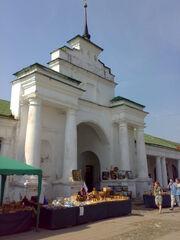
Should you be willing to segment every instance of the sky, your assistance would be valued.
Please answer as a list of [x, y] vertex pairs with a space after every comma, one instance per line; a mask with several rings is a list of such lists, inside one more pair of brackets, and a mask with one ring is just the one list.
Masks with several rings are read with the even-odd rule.
[[[88, 6], [88, 26], [92, 41], [104, 49], [103, 53], [100, 56], [100, 60], [110, 67], [115, 76], [115, 80], [118, 84], [115, 91], [115, 96], [119, 95], [137, 102], [146, 106], [145, 111], [150, 112], [145, 119], [146, 126], [145, 132], [151, 135], [174, 141], [180, 143], [180, 13], [180, 0], [87, 0]], [[14, 78], [13, 73], [36, 62], [46, 65], [50, 58], [50, 52], [66, 44], [67, 41], [78, 34], [83, 34], [84, 16], [83, 1], [81, 0], [12, 0], [0, 0], [0, 99], [10, 100], [11, 90], [11, 82]]]

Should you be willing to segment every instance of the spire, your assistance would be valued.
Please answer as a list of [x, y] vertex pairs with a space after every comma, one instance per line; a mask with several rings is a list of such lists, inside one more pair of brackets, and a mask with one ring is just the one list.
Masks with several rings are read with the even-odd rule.
[[83, 37], [89, 40], [90, 40], [90, 36], [91, 37], [89, 33], [88, 33], [87, 18], [87, 4], [86, 0], [84, 0], [84, 5], [85, 15], [84, 30]]

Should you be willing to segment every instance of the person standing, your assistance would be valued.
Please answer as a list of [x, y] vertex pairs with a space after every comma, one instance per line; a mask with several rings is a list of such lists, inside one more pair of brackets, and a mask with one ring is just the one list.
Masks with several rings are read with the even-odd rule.
[[172, 178], [170, 178], [170, 181], [168, 185], [168, 189], [170, 190], [171, 200], [171, 206], [170, 210], [173, 210], [174, 208], [175, 201], [178, 205], [179, 207], [179, 200], [177, 203], [176, 198], [176, 190], [177, 192], [176, 186]]
[[180, 182], [178, 178], [176, 178], [175, 180], [175, 184], [174, 182], [176, 189], [176, 201], [179, 207], [180, 207]]
[[162, 190], [160, 186], [160, 183], [156, 181], [154, 185], [154, 189], [155, 203], [156, 205], [159, 209], [159, 213], [161, 213], [162, 209]]

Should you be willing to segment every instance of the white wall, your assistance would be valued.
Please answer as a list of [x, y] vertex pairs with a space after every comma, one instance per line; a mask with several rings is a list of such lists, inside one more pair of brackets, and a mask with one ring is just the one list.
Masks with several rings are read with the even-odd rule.
[[50, 68], [72, 78], [76, 79], [82, 82], [86, 91], [83, 95], [82, 98], [95, 102], [99, 104], [109, 105], [111, 100], [114, 96], [114, 90], [115, 86], [114, 81], [114, 77], [111, 73], [109, 68], [104, 65], [103, 63], [98, 60], [98, 55], [102, 50], [98, 49], [91, 43], [79, 38], [73, 41], [78, 43], [77, 44], [73, 43], [72, 44], [73, 49], [66, 48], [57, 50], [51, 53], [51, 61], [49, 64]]
[[61, 177], [62, 175], [62, 169], [64, 150], [64, 139], [65, 119], [65, 114], [58, 109], [49, 106], [43, 105], [42, 110], [42, 133], [41, 138], [42, 140], [46, 140], [50, 145], [51, 154], [50, 152], [49, 154], [51, 157], [49, 167], [49, 173], [52, 180], [54, 180]]

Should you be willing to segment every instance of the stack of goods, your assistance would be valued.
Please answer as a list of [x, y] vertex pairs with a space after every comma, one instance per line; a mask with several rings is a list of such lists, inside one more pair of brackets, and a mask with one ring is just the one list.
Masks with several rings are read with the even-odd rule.
[[49, 208], [67, 208], [72, 207], [90, 205], [105, 202], [127, 200], [131, 199], [130, 198], [129, 196], [125, 196], [121, 194], [113, 192], [111, 187], [104, 187], [102, 191], [98, 191], [94, 188], [93, 187], [93, 191], [88, 193], [83, 193], [82, 190], [80, 191], [76, 194], [68, 198], [58, 198], [55, 200], [50, 204], [44, 207]]
[[20, 202], [14, 202], [7, 204], [2, 204], [4, 205], [0, 207], [0, 212], [1, 214], [8, 213], [13, 213], [21, 211], [32, 211], [33, 208], [30, 206], [25, 205], [22, 201]]
[[111, 186], [112, 190], [114, 195], [118, 195], [131, 198], [132, 196], [132, 192], [128, 190], [128, 185], [123, 184], [122, 186], [122, 183], [116, 186]]

